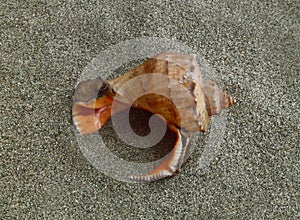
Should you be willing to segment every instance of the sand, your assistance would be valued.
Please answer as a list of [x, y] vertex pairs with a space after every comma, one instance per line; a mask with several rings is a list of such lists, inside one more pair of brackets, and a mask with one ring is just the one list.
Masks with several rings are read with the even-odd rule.
[[[116, 1], [69, 2], [44, 0], [21, 2], [3, 1], [0, 11], [0, 74], [1, 80], [0, 119], [0, 219], [206, 219], [295, 219], [299, 218], [299, 158], [299, 18], [299, 4], [295, 1], [280, 1], [272, 3], [236, 1], [156, 1]], [[199, 146], [177, 176], [148, 184], [133, 184], [121, 182], [103, 174], [86, 159], [76, 140], [71, 116], [72, 94], [75, 85], [85, 67], [102, 51], [112, 45], [139, 37], [154, 37], [174, 39], [198, 51], [218, 76], [218, 83], [238, 101], [226, 113], [226, 129], [217, 153], [208, 167], [197, 169], [202, 146]], [[109, 126], [101, 132], [108, 137], [111, 133]], [[209, 131], [200, 142], [207, 143]]]

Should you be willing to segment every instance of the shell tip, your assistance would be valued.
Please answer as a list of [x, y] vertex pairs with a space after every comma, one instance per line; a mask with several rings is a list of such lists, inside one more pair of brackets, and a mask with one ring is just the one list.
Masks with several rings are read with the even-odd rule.
[[227, 96], [228, 102], [228, 106], [230, 106], [234, 104], [235, 103], [237, 102], [232, 98], [233, 97], [229, 95]]

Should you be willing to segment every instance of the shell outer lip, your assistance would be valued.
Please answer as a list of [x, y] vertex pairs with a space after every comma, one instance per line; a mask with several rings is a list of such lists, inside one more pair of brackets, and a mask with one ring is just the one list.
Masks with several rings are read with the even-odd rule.
[[97, 77], [97, 78], [85, 80], [85, 81], [80, 82], [74, 90], [73, 95], [73, 102], [76, 103], [88, 103], [94, 101], [99, 98], [109, 93], [112, 89], [110, 85], [100, 77]]

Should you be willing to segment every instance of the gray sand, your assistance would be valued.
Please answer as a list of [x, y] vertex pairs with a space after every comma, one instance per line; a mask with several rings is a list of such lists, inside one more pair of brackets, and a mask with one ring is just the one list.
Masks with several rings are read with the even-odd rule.
[[[24, 3], [3, 2], [0, 11], [0, 74], [1, 80], [0, 119], [0, 219], [33, 219], [37, 218], [62, 219], [169, 219], [174, 218], [199, 219], [255, 219], [260, 218], [299, 219], [299, 123], [299, 48], [299, 16], [300, 4], [295, 1], [281, 1], [270, 3], [234, 1], [171, 1], [149, 1], [145, 3], [122, 1], [115, 3], [108, 1], [94, 1], [90, 3], [64, 3], [60, 1], [41, 0]], [[116, 43], [142, 36], [174, 38], [199, 51], [209, 64], [221, 78], [222, 87], [237, 100], [237, 104], [228, 110], [226, 132], [219, 151], [210, 166], [196, 172], [200, 151], [196, 150], [179, 175], [150, 184], [131, 184], [117, 181], [103, 174], [92, 166], [83, 155], [75, 139], [71, 117], [72, 91], [78, 78], [87, 64], [104, 49]]]

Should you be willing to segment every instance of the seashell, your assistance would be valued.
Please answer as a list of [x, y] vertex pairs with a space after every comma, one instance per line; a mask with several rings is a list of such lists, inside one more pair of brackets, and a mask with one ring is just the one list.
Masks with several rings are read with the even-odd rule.
[[[88, 134], [101, 129], [112, 114], [121, 111], [130, 106], [146, 110], [155, 114], [160, 114], [165, 120], [168, 126], [177, 136], [177, 140], [172, 151], [166, 159], [152, 171], [147, 174], [139, 176], [133, 176], [132, 179], [143, 182], [148, 182], [171, 176], [180, 169], [185, 160], [189, 139], [192, 132], [200, 131], [204, 132], [208, 126], [211, 116], [220, 114], [223, 109], [227, 108], [234, 103], [234, 99], [218, 88], [216, 84], [212, 81], [203, 79], [196, 59], [196, 55], [181, 54], [176, 52], [165, 52], [147, 60], [143, 63], [121, 76], [112, 80], [104, 81], [99, 77], [95, 79], [80, 82], [75, 90], [73, 98], [74, 102], [73, 109], [73, 120], [76, 127], [81, 134]], [[124, 85], [133, 79], [135, 83], [123, 90]], [[117, 110], [112, 113], [112, 104], [113, 102], [118, 104]], [[136, 99], [136, 94], [146, 94]]]

